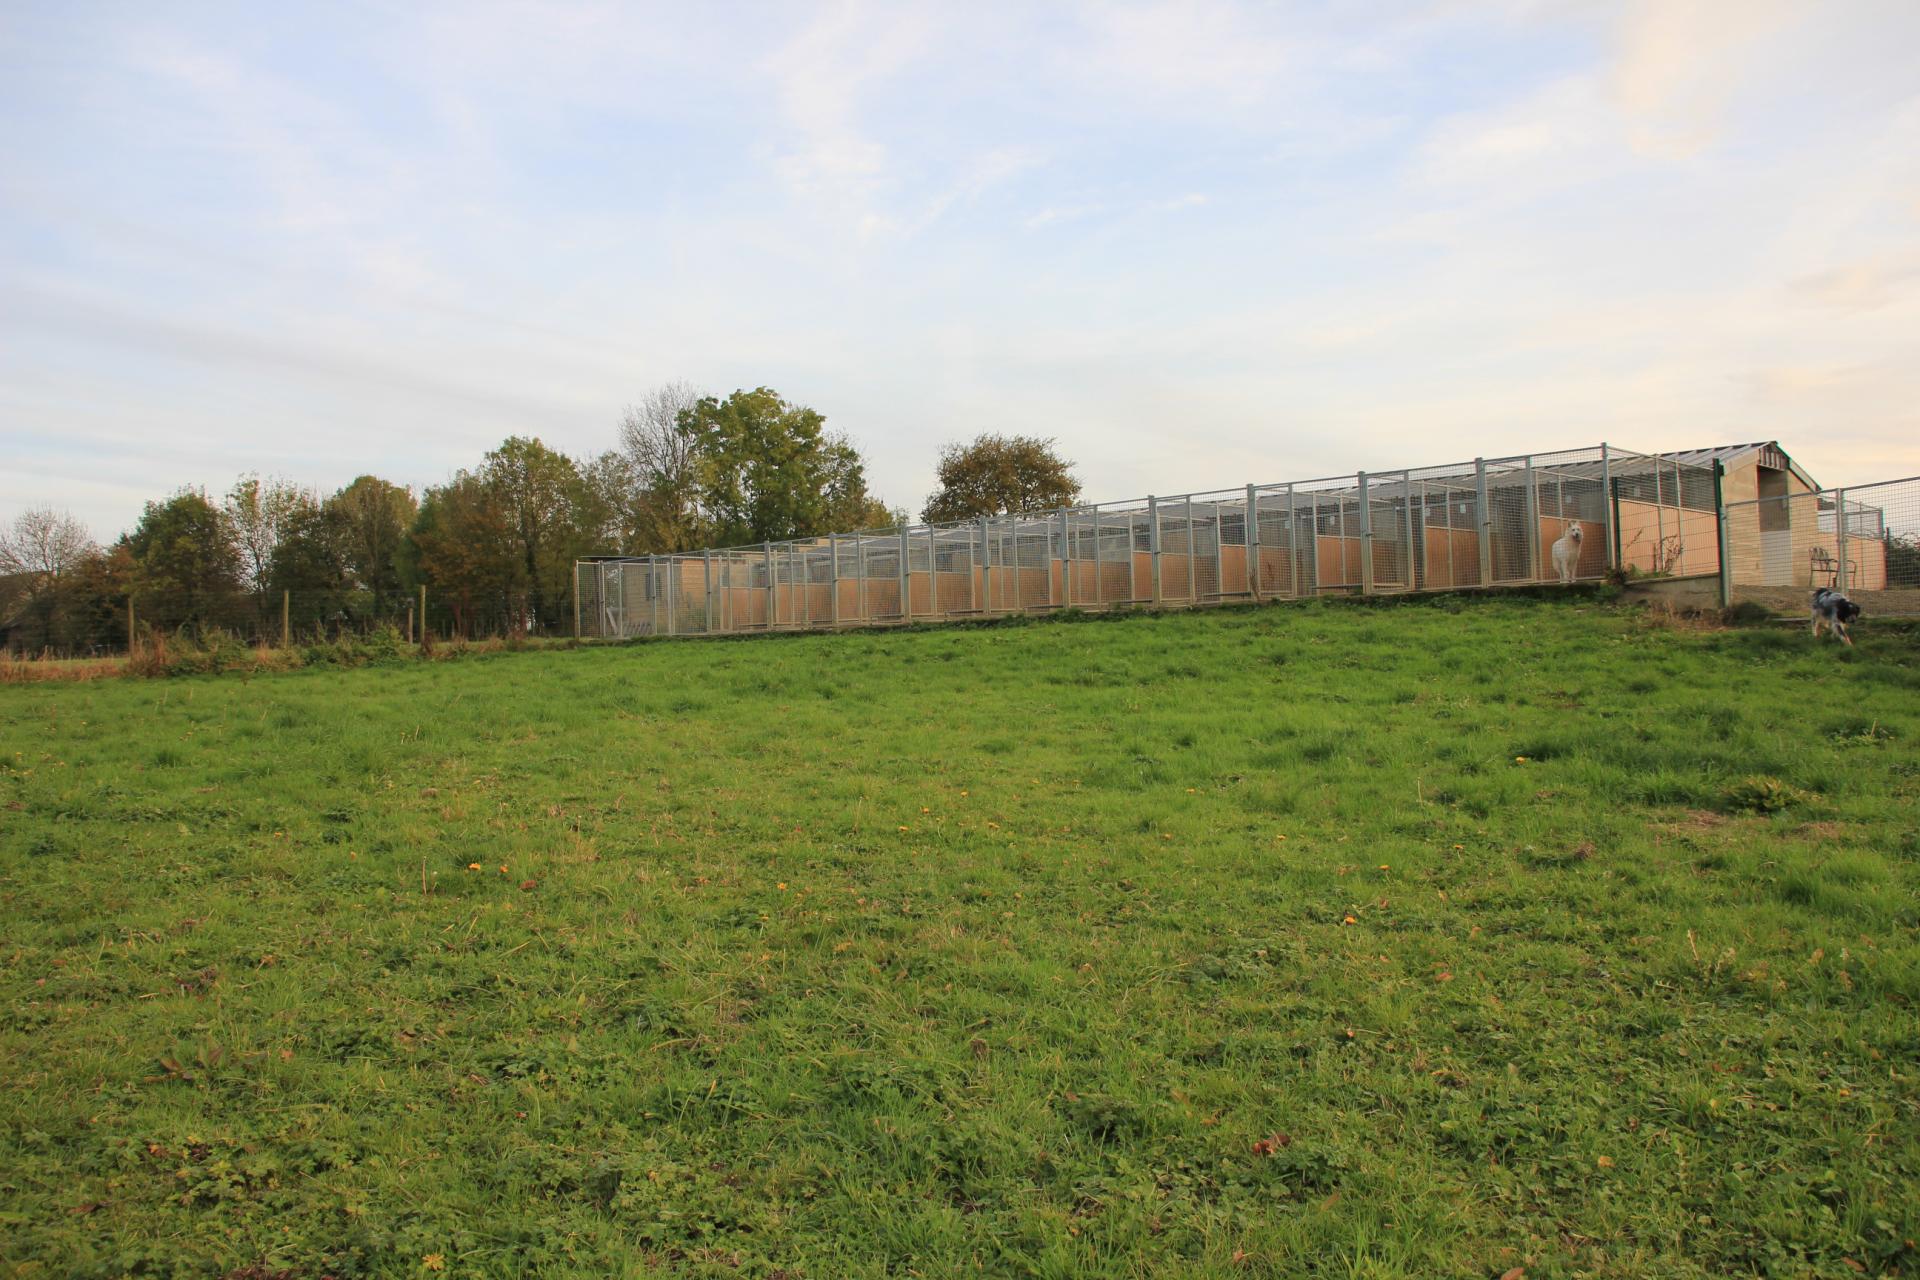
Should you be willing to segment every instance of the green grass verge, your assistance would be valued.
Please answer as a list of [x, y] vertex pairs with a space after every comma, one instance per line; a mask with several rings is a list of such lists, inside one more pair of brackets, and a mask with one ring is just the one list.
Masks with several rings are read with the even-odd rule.
[[1850, 653], [1794, 631], [1674, 631], [1590, 603], [1442, 602], [1381, 607], [1326, 604], [1104, 621], [588, 649], [351, 671], [0, 688], [0, 1061], [0, 1252], [13, 1276], [221, 1275], [1264, 1276], [1664, 1276], [1908, 1274], [1920, 1263], [1920, 649], [1914, 632], [1866, 625]]

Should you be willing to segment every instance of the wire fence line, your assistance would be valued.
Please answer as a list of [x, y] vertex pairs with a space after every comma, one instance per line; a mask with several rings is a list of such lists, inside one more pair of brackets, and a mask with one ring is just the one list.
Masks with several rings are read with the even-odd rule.
[[490, 638], [525, 629], [525, 617], [506, 610], [478, 611], [435, 598], [424, 589], [291, 591], [193, 591], [122, 589], [111, 593], [43, 592], [24, 600], [0, 618], [0, 651], [77, 657], [123, 655], [157, 638], [224, 638], [254, 647], [284, 648], [392, 631], [409, 644], [425, 639]]
[[1331, 594], [1372, 595], [1594, 580], [1619, 567], [1650, 574], [1712, 573], [1718, 566], [1715, 469], [1603, 445], [1583, 449], [1120, 501], [667, 555], [593, 558], [576, 564], [576, 631], [592, 637], [685, 636], [897, 624], [1071, 609], [1174, 607]]
[[1724, 594], [1728, 603], [1750, 602], [1785, 611], [1805, 609], [1812, 589], [1823, 587], [1844, 592], [1874, 616], [1920, 616], [1920, 476], [1863, 485], [1765, 496], [1726, 504], [1723, 531], [1726, 570]]

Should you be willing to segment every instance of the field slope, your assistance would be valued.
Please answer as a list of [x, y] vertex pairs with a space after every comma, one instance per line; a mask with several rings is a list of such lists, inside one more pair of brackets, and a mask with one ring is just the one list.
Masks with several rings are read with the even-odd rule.
[[925, 1276], [1664, 1276], [1912, 1274], [1920, 1231], [1920, 654], [1914, 633], [1865, 624], [1851, 654], [1792, 631], [1675, 631], [1593, 603], [1442, 602], [1381, 606], [1308, 605], [1129, 620], [634, 646], [266, 677], [0, 687], [0, 1062], [0, 1251], [10, 1276]]

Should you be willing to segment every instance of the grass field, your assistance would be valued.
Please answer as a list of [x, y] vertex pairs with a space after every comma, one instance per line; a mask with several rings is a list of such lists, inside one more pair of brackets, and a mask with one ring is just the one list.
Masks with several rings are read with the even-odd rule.
[[0, 686], [0, 1061], [0, 1248], [10, 1276], [1104, 1276], [1662, 1276], [1914, 1274], [1920, 1255], [1920, 633], [1863, 622], [1853, 653], [1788, 630], [1684, 631], [1594, 603], [1434, 602], [1375, 607], [1327, 604], [1103, 621], [602, 648], [272, 676]]

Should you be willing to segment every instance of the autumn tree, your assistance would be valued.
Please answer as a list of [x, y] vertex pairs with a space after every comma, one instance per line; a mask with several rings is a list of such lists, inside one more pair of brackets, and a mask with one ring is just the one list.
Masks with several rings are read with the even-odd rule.
[[369, 606], [374, 616], [384, 616], [402, 596], [401, 559], [402, 545], [417, 513], [417, 504], [410, 490], [371, 475], [362, 475], [328, 499], [325, 505], [333, 513], [335, 534], [340, 540], [340, 550], [354, 586], [370, 595]]
[[141, 616], [166, 627], [230, 621], [242, 587], [244, 566], [229, 523], [202, 491], [185, 488], [166, 501], [146, 503], [139, 523], [123, 540], [134, 566], [133, 585], [139, 599]]
[[282, 516], [267, 571], [267, 590], [273, 594], [287, 593], [291, 623], [301, 631], [334, 623], [351, 614], [357, 587], [349, 561], [346, 511], [338, 504], [320, 501], [315, 494], [303, 494]]
[[771, 389], [762, 387], [750, 392], [739, 389], [723, 400], [707, 396], [679, 416], [679, 429], [693, 448], [696, 495], [710, 541], [721, 546], [814, 536], [887, 522], [886, 509], [867, 490], [862, 458], [847, 438], [826, 431], [824, 417], [815, 410], [787, 402]]
[[937, 470], [940, 489], [928, 499], [921, 515], [929, 522], [955, 521], [981, 516], [1051, 509], [1075, 504], [1081, 488], [1071, 471], [1073, 463], [1059, 457], [1050, 438], [981, 434], [970, 445], [950, 444], [940, 452]]
[[628, 407], [619, 426], [619, 450], [588, 470], [598, 479], [614, 481], [606, 488], [622, 534], [623, 549], [635, 554], [686, 551], [706, 544], [699, 506], [697, 446], [694, 436], [681, 428], [682, 415], [692, 411], [702, 402], [698, 391], [684, 382], [671, 382], [654, 389], [637, 404]]
[[17, 589], [25, 596], [24, 611], [34, 622], [39, 646], [59, 643], [58, 626], [70, 601], [74, 577], [97, 551], [85, 526], [69, 514], [42, 506], [24, 511], [8, 526], [0, 529], [0, 575], [15, 578]]
[[445, 610], [457, 634], [470, 635], [492, 622], [525, 613], [518, 603], [526, 596], [523, 560], [515, 554], [513, 525], [502, 491], [481, 475], [462, 471], [446, 484], [429, 489], [424, 496], [411, 535], [420, 575], [431, 585], [431, 605]]
[[506, 520], [509, 540], [525, 582], [528, 629], [548, 628], [559, 622], [571, 600], [574, 559], [586, 551], [581, 533], [580, 505], [586, 495], [577, 469], [569, 457], [549, 448], [536, 438], [511, 437], [487, 456], [479, 474], [492, 489]]
[[275, 551], [295, 512], [304, 505], [312, 505], [310, 497], [290, 482], [279, 478], [261, 479], [256, 473], [240, 476], [223, 501], [222, 508], [242, 557], [245, 586], [256, 592], [265, 592]]

